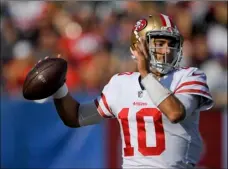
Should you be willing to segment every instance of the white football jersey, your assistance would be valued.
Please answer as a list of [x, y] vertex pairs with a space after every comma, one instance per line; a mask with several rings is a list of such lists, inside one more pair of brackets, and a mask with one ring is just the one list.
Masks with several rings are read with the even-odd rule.
[[174, 93], [199, 95], [202, 96], [202, 101], [200, 104], [198, 109], [193, 112], [188, 113], [188, 116], [182, 122], [175, 124], [171, 123], [163, 113], [152, 102], [146, 90], [142, 89], [139, 82], [139, 78], [140, 74], [137, 72], [127, 72], [120, 74], [114, 75], [109, 82], [104, 88], [101, 96], [96, 99], [95, 103], [101, 116], [108, 118], [117, 118], [120, 125], [121, 131], [122, 144], [123, 168], [181, 168], [185, 168], [187, 163], [191, 163], [195, 164], [199, 161], [202, 148], [202, 142], [198, 127], [199, 119], [199, 112], [211, 108], [213, 103], [206, 81], [206, 77], [204, 73], [198, 69], [190, 67], [191, 68], [182, 68], [169, 73], [160, 79], [160, 83], [169, 89]]

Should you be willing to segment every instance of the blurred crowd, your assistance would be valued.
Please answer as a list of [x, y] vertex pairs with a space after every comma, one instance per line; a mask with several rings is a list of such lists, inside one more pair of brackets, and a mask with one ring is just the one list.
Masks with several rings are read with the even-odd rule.
[[156, 12], [161, 12], [172, 17], [185, 39], [183, 52], [184, 51], [182, 66], [195, 66], [200, 68], [207, 74], [209, 86], [215, 100], [217, 108], [226, 108], [227, 104], [227, 2], [187, 1], [144, 1], [140, 2], [134, 1], [61, 1], [7, 1], [1, 1], [1, 27], [0, 31], [1, 45], [1, 94], [11, 97], [20, 97], [23, 82], [27, 73], [34, 65], [39, 60], [46, 56], [55, 57], [59, 54], [68, 61], [67, 83], [71, 92], [84, 92], [91, 93], [100, 91], [114, 73], [126, 71], [136, 71], [136, 65], [132, 59], [129, 49], [131, 31], [136, 21], [146, 15], [152, 14]]

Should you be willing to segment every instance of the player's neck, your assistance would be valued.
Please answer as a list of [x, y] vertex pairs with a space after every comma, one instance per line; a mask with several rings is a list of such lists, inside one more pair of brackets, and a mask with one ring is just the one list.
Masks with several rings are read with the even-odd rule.
[[145, 89], [141, 82], [142, 80], [141, 74], [138, 79], [138, 80], [141, 90], [145, 90]]
[[[154, 70], [150, 72], [154, 75], [154, 76], [156, 79], [160, 81], [160, 80], [164, 75], [165, 74], [161, 74], [161, 73]], [[140, 74], [139, 78], [138, 78], [141, 89], [144, 90], [144, 88], [141, 82], [142, 78], [142, 77]]]
[[[142, 76], [140, 75], [138, 79], [140, 86], [142, 90], [146, 90], [145, 89], [141, 82], [142, 80]], [[163, 75], [162, 76], [158, 75], [156, 75], [154, 74], [156, 79], [160, 81], [160, 80]]]
[[150, 72], [155, 76], [155, 78], [159, 80], [160, 78], [164, 76], [164, 74], [160, 74], [162, 73], [155, 71]]

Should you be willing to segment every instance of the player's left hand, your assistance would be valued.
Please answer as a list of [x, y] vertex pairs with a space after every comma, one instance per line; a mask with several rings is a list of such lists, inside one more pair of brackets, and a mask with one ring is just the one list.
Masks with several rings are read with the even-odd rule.
[[137, 66], [140, 73], [142, 77], [144, 77], [150, 72], [149, 69], [149, 58], [148, 49], [148, 45], [145, 39], [146, 38], [140, 37], [138, 39], [138, 43], [135, 44], [135, 49], [134, 51], [131, 47], [130, 49], [133, 56], [134, 55], [136, 57], [137, 61]]

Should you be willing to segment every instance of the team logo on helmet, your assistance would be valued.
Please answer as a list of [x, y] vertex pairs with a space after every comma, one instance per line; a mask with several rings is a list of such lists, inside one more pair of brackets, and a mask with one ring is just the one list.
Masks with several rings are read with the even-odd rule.
[[137, 21], [133, 29], [133, 30], [138, 32], [144, 29], [147, 25], [147, 20], [146, 19], [142, 19], [138, 21]]

